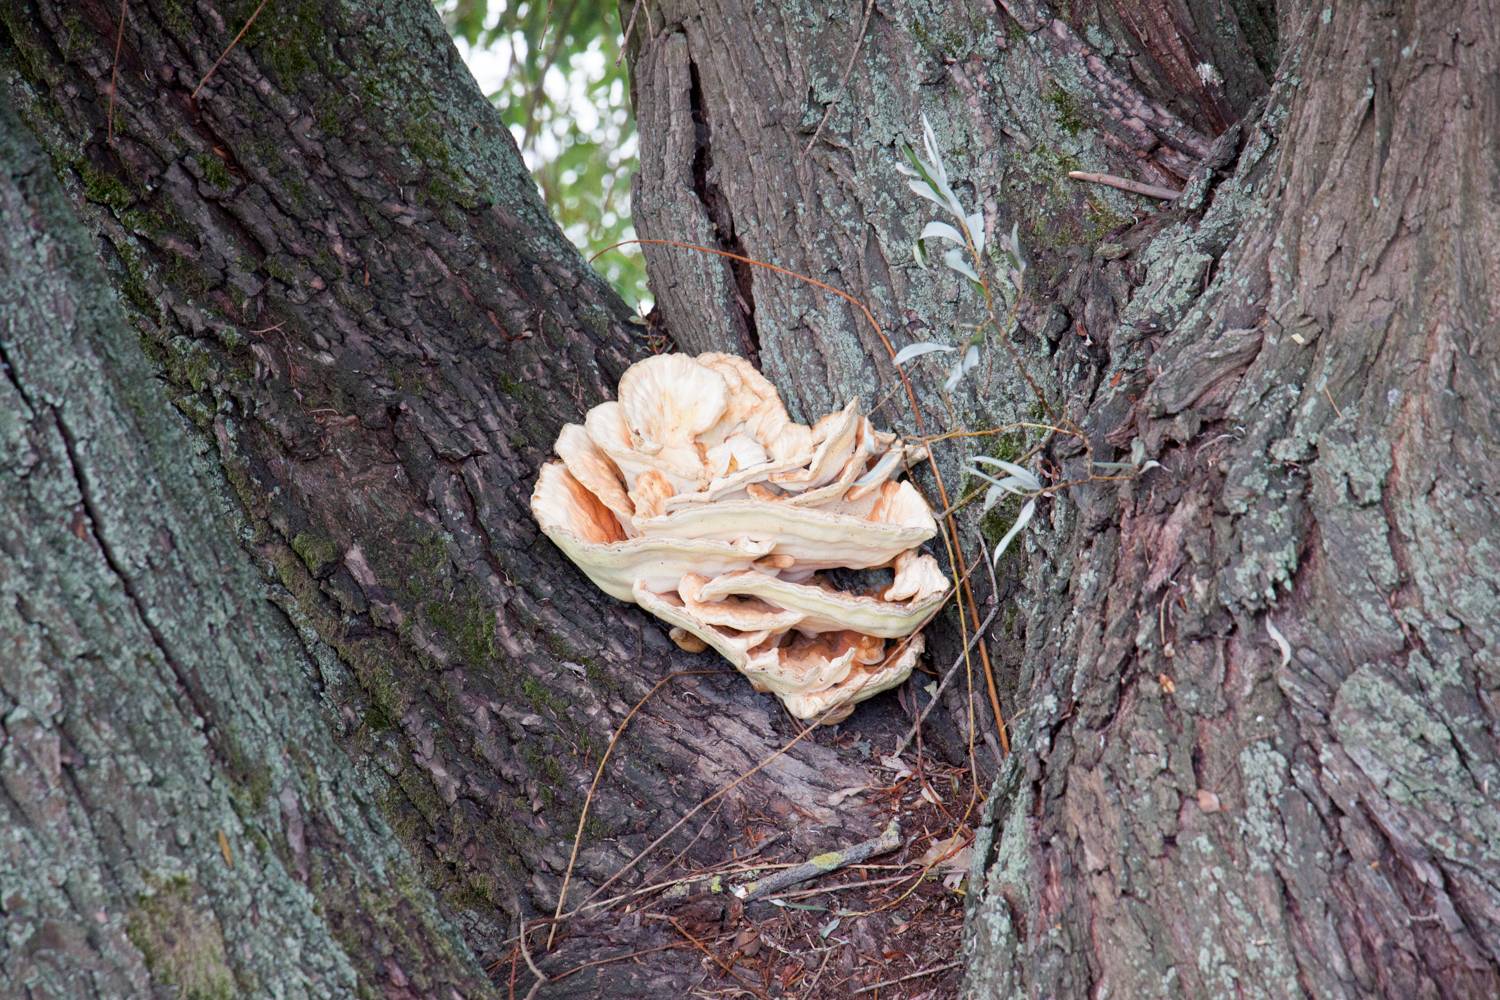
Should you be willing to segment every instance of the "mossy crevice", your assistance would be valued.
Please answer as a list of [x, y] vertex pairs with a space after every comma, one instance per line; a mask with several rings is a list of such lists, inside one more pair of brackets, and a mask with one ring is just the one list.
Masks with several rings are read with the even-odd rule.
[[217, 919], [209, 909], [194, 904], [194, 885], [185, 875], [159, 879], [148, 874], [145, 878], [148, 891], [141, 893], [127, 915], [126, 936], [141, 953], [146, 967], [158, 982], [176, 987], [178, 996], [186, 1000], [232, 1000], [240, 994], [228, 963], [223, 935]]

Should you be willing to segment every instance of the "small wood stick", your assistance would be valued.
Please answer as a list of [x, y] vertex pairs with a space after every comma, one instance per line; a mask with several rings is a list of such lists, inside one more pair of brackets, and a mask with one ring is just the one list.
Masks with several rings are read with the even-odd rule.
[[804, 160], [816, 144], [824, 127], [843, 96], [863, 42], [874, 5], [874, 0], [868, 0], [854, 50], [842, 76], [839, 89], [834, 99], [825, 110], [825, 113], [818, 127], [803, 153]]
[[518, 906], [518, 918], [520, 922], [519, 938], [518, 942], [520, 951], [528, 968], [537, 978], [527, 995], [527, 1000], [531, 1000], [542, 985], [550, 981], [548, 977], [538, 969], [530, 954], [526, 944], [526, 929], [524, 917], [519, 915], [519, 903]]
[[803, 881], [818, 877], [900, 847], [903, 842], [898, 822], [893, 818], [879, 837], [839, 851], [828, 852], [816, 856], [807, 862], [773, 874], [766, 878], [737, 887], [733, 891], [734, 895], [747, 902], [776, 892]]
[[267, 0], [262, 1], [239, 32], [205, 75], [191, 94], [190, 99], [196, 99], [198, 94], [223, 61], [238, 43], [254, 22], [266, 4]]
[[1107, 174], [1078, 171], [1070, 171], [1068, 177], [1077, 180], [1102, 184], [1133, 193], [1165, 200], [1173, 200], [1179, 197], [1180, 192], [1169, 188], [1149, 185]]
[[915, 972], [894, 980], [878, 982], [853, 991], [853, 995], [874, 991], [882, 988], [915, 979], [947, 971], [961, 966], [962, 962], [952, 962], [947, 964], [933, 967]]
[[632, 9], [631, 17], [622, 37], [620, 49], [614, 64], [615, 68], [618, 68], [628, 45], [637, 15], [646, 0], [637, 0]]
[[112, 145], [113, 139], [113, 112], [118, 75], [118, 62], [123, 40], [123, 34], [128, 0], [121, 0], [120, 24], [112, 67], [110, 86], [110, 94], [108, 114], [107, 144]]

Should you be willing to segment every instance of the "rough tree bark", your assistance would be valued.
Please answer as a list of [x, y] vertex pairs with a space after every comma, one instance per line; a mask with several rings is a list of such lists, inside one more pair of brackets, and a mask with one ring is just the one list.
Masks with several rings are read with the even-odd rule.
[[[268, 5], [199, 91], [198, 87], [258, 5], [130, 1], [115, 74], [119, 5], [40, 2], [0, 7], [5, 139], [3, 281], [5, 561], [0, 572], [6, 852], [0, 862], [7, 930], [0, 994], [126, 996], [168, 982], [193, 995], [476, 997], [492, 992], [481, 966], [508, 952], [517, 916], [551, 915], [581, 802], [602, 750], [632, 703], [672, 670], [721, 669], [676, 649], [655, 620], [601, 596], [535, 529], [526, 501], [560, 426], [610, 394], [624, 367], [643, 353], [625, 307], [555, 228], [500, 121], [459, 60], [430, 3]], [[782, 746], [797, 728], [735, 674], [681, 677], [636, 718], [594, 803], [575, 901], [699, 801]], [[805, 851], [865, 839], [874, 829], [856, 801], [830, 810], [831, 790], [870, 783], [864, 770], [808, 739], [664, 847], [719, 861], [715, 838], [732, 823], [785, 824]], [[703, 973], [667, 951], [652, 965], [617, 966], [569, 978], [554, 995], [678, 993]], [[546, 961], [552, 972], [598, 956], [599, 942], [579, 931]], [[623, 952], [666, 939], [650, 924], [617, 938]]]
[[[968, 941], [969, 993], [978, 996], [1493, 996], [1500, 988], [1500, 817], [1494, 804], [1500, 604], [1496, 333], [1500, 19], [1487, 4], [1258, 3], [876, 4], [845, 94], [838, 83], [860, 40], [864, 3], [821, 9], [719, 1], [653, 4], [637, 44], [637, 108], [644, 138], [638, 225], [645, 235], [716, 241], [823, 280], [872, 303], [891, 328], [915, 319], [957, 343], [968, 306], [958, 284], [905, 265], [922, 218], [893, 166], [926, 111], [971, 204], [984, 204], [987, 231], [1019, 226], [1038, 279], [1018, 337], [1025, 357], [1104, 461], [1141, 453], [1163, 464], [1126, 483], [1090, 482], [1055, 494], [1030, 535], [1007, 677], [1016, 748], [991, 797], [976, 859]], [[656, 246], [648, 254], [668, 325], [682, 343], [731, 349], [751, 330], [767, 370], [809, 411], [853, 392], [882, 396], [894, 386], [886, 352], [833, 296]], [[971, 430], [1015, 419], [1029, 400], [1006, 373], [956, 399], [956, 419]], [[1167, 207], [1060, 179], [1074, 168], [1185, 188]], [[1050, 442], [1043, 464], [1065, 482], [1089, 477], [1081, 446], [1063, 437]], [[931, 422], [945, 412], [925, 377], [921, 400]]]
[[[990, 800], [972, 882], [969, 989], [975, 996], [1477, 996], [1497, 991], [1496, 741], [1496, 357], [1496, 15], [1480, 5], [1096, 2], [1049, 9], [1018, 2], [933, 5], [649, 4], [633, 36], [643, 163], [636, 201], [643, 235], [718, 242], [842, 287], [921, 340], [975, 318], [967, 292], [906, 262], [923, 215], [894, 173], [896, 146], [925, 109], [992, 232], [1019, 223], [1036, 275], [1019, 348], [1104, 461], [1138, 440], [1163, 466], [1131, 482], [1076, 486], [1048, 500], [1007, 585], [1020, 612], [994, 643], [1015, 745]], [[510, 143], [423, 3], [271, 5], [194, 99], [194, 88], [257, 5], [128, 3], [109, 138], [118, 6], [14, 1], [0, 9], [5, 118], [2, 439], [7, 524], [0, 588], [7, 852], [0, 861], [6, 993], [122, 995], [170, 981], [198, 994], [481, 996], [516, 915], [549, 911], [590, 766], [630, 702], [673, 669], [702, 669], [646, 617], [600, 597], [535, 532], [524, 503], [556, 428], [602, 398], [639, 349], [621, 306], [548, 221]], [[692, 255], [651, 252], [662, 312], [680, 345], [754, 352], [803, 416], [896, 386], [883, 348], [838, 300]], [[596, 884], [699, 799], [794, 732], [736, 677], [707, 676], [660, 692], [604, 786], [582, 873]], [[858, 762], [804, 742], [716, 818], [778, 817], [806, 847], [869, 832], [858, 805], [824, 806], [827, 790], [866, 782]], [[946, 409], [933, 378], [916, 380], [927, 421], [992, 427], [1034, 406], [1014, 372], [1000, 364]], [[553, 995], [680, 993], [699, 973], [671, 953], [559, 983]], [[1173, 212], [1059, 179], [1070, 168], [1187, 187]], [[1086, 474], [1080, 448], [1054, 438], [1044, 463], [1065, 480]], [[838, 86], [869, 9], [868, 34], [842, 97]], [[579, 933], [548, 968], [568, 967], [592, 939]], [[881, 413], [910, 430], [898, 398]]]

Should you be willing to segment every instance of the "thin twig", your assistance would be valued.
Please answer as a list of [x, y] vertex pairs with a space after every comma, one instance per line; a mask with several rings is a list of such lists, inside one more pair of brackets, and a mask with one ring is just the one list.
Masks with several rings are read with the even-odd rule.
[[200, 91], [223, 61], [238, 43], [256, 19], [269, 0], [262, 0], [240, 31], [202, 79], [191, 95], [190, 99], [196, 99]]
[[[544, 82], [547, 71], [556, 64], [567, 36], [561, 29], [554, 37], [552, 47], [546, 54], [541, 65], [542, 72], [536, 83], [527, 93], [525, 109], [526, 122], [524, 140], [524, 144], [529, 145], [539, 132], [541, 124], [536, 118], [536, 111], [545, 95]], [[562, 20], [564, 26], [570, 24], [579, 4], [579, 0], [573, 0]], [[547, 25], [544, 20], [541, 34], [538, 35], [537, 44], [538, 48], [544, 39]], [[549, 1], [548, 19], [551, 10]]]
[[712, 814], [705, 819], [692, 839], [669, 861], [658, 868], [642, 880], [648, 882], [669, 870], [683, 858], [702, 837], [722, 811], [724, 803], [720, 802], [715, 808]]
[[894, 980], [880, 982], [852, 991], [855, 995], [872, 991], [904, 982], [960, 967], [962, 962], [956, 961], [947, 964], [915, 972]]
[[[634, 898], [684, 885], [690, 886], [695, 883], [706, 883], [716, 878], [723, 879], [746, 874], [760, 874], [766, 871], [783, 869], [795, 867], [795, 863], [764, 863], [756, 865], [748, 865], [739, 868], [725, 869], [715, 866], [701, 869], [689, 875], [642, 886], [603, 901], [598, 905], [608, 908]], [[753, 856], [765, 847], [778, 842], [787, 835], [783, 832], [771, 837], [754, 851], [733, 859], [725, 864], [741, 861]], [[660, 874], [663, 869], [659, 869], [643, 881], [648, 881]]]
[[753, 993], [762, 1000], [768, 1000], [765, 993], [759, 990], [711, 951], [701, 942], [685, 929], [679, 920], [675, 917], [668, 917], [671, 924], [696, 947], [720, 967], [726, 974], [731, 975]]
[[879, 836], [840, 851], [824, 852], [804, 863], [775, 873], [765, 878], [733, 888], [732, 893], [743, 901], [748, 902], [771, 894], [801, 882], [828, 874], [871, 857], [894, 850], [902, 845], [902, 837], [898, 821], [893, 818]]
[[[988, 693], [995, 719], [996, 729], [1007, 753], [1009, 752], [1009, 742], [999, 704], [996, 684], [989, 660], [985, 659], [985, 671]], [[988, 549], [981, 534], [980, 542], [983, 558], [987, 567], [992, 589], [992, 595], [998, 611], [999, 603], [998, 584], [995, 577], [993, 563], [989, 556]]]
[[1341, 411], [1334, 400], [1325, 384], [1325, 393], [1338, 418], [1342, 420], [1343, 416]]
[[825, 953], [824, 957], [812, 982], [808, 988], [806, 995], [811, 997], [816, 990], [817, 986], [821, 979], [825, 969], [835, 949], [831, 945], [824, 949]]
[[527, 995], [526, 1000], [532, 1000], [539, 987], [549, 981], [549, 977], [542, 973], [533, 961], [526, 944], [526, 929], [524, 917], [519, 915], [519, 903], [518, 905], [518, 917], [520, 921], [519, 946], [521, 954], [530, 970], [537, 978]]
[[809, 154], [819, 138], [834, 109], [844, 96], [848, 81], [858, 57], [874, 6], [874, 0], [867, 0], [866, 6], [856, 43], [842, 77], [838, 91], [833, 100], [827, 107], [824, 115], [803, 153], [803, 160]]
[[128, 0], [121, 0], [120, 22], [112, 67], [110, 86], [110, 93], [108, 113], [107, 144], [112, 145], [113, 137], [113, 112], [117, 82], [117, 76], [119, 57], [122, 46]]
[[[888, 340], [884, 331], [876, 321], [868, 308], [854, 296], [814, 279], [783, 268], [744, 256], [713, 248], [677, 241], [658, 239], [632, 239], [618, 242], [596, 252], [589, 259], [589, 264], [605, 253], [626, 245], [658, 244], [699, 251], [728, 258], [762, 268], [794, 278], [834, 294], [846, 300], [860, 310], [894, 358], [895, 352]], [[900, 372], [904, 382], [906, 373]]]
[[574, 916], [601, 894], [608, 887], [626, 874], [702, 809], [720, 798], [788, 752], [805, 737], [816, 730], [821, 723], [821, 716], [774, 753], [731, 783], [699, 803], [601, 885], [581, 904], [566, 916]]
[[[634, 706], [617, 728], [600, 761], [580, 814], [571, 854], [559, 895], [559, 899], [554, 915], [554, 921], [560, 919], [570, 881], [580, 847], [586, 819], [598, 784], [602, 776], [611, 752], [631, 720], [649, 698], [670, 681], [680, 676], [696, 674], [725, 673], [724, 671], [676, 671], [659, 680]], [[549, 934], [546, 947], [550, 950], [554, 941], [557, 925], [555, 921]]]
[[613, 67], [618, 68], [625, 52], [627, 50], [636, 18], [640, 10], [645, 4], [647, 0], [638, 0], [633, 6], [630, 20], [622, 37], [620, 48]]
[[[850, 889], [866, 889], [903, 881], [911, 877], [909, 873], [875, 879], [870, 879], [804, 889], [777, 898], [787, 902], [814, 896]], [[896, 867], [907, 868], [916, 866], [916, 862], [910, 862]]]
[[991, 611], [981, 626], [970, 639], [968, 647], [958, 656], [943, 678], [936, 693], [908, 732], [897, 745], [891, 756], [899, 756], [914, 737], [954, 675], [958, 667], [965, 661], [969, 648], [978, 642], [999, 611], [998, 602], [996, 607]]
[[550, 982], [557, 982], [571, 975], [589, 968], [621, 961], [660, 951], [692, 947], [692, 943], [674, 941], [668, 944], [641, 950], [618, 956], [592, 961], [562, 972], [552, 978]]
[[1073, 179], [1088, 182], [1102, 184], [1132, 193], [1165, 200], [1173, 200], [1179, 197], [1180, 192], [1170, 188], [1145, 184], [1109, 174], [1079, 171], [1070, 171], [1068, 176]]

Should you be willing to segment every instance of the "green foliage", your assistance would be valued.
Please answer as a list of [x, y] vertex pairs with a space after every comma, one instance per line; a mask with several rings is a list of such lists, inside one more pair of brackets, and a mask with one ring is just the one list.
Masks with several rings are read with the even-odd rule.
[[[636, 161], [635, 126], [630, 114], [628, 71], [620, 55], [624, 28], [615, 19], [615, 5], [601, 0], [437, 0], [444, 18], [481, 86], [500, 85], [488, 95], [508, 125], [548, 205], [569, 238], [588, 256], [634, 235], [630, 214], [629, 186]], [[635, 246], [606, 252], [595, 264], [628, 302], [637, 303], [648, 296], [643, 258]]]

